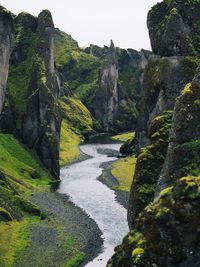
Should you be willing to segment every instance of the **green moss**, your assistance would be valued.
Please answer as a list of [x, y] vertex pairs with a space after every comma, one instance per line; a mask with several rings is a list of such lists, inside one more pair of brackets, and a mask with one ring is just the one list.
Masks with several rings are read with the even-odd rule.
[[66, 267], [76, 267], [80, 266], [80, 264], [84, 261], [85, 257], [85, 253], [81, 252], [80, 252], [77, 254], [71, 259], [69, 261], [65, 266]]
[[142, 149], [137, 159], [135, 175], [133, 181], [134, 203], [133, 213], [135, 218], [149, 203], [153, 201], [156, 186], [158, 177], [160, 173], [166, 155], [168, 144], [169, 136], [169, 132], [171, 128], [172, 111], [167, 111], [161, 116], [156, 117], [153, 121], [150, 128], [149, 134], [152, 141], [152, 144]]
[[56, 65], [59, 68], [63, 67], [69, 60], [71, 51], [76, 50], [74, 51], [78, 50], [78, 45], [76, 41], [69, 35], [57, 29], [55, 31], [55, 36], [54, 53]]
[[33, 65], [36, 59], [36, 52], [35, 54], [37, 43], [37, 38], [35, 33], [28, 27], [24, 27], [21, 23], [17, 23], [16, 28], [16, 34], [15, 41], [16, 45], [22, 48], [21, 61], [19, 64], [12, 64], [10, 65], [8, 81], [8, 91], [10, 99], [10, 103], [14, 112], [16, 120], [17, 120], [16, 124], [18, 129], [20, 128], [21, 122], [25, 113], [26, 113], [26, 109], [28, 93], [29, 86], [32, 78], [30, 74], [33, 69]]
[[190, 83], [188, 83], [185, 87], [181, 93], [183, 95], [192, 95], [193, 93], [191, 89], [192, 84]]
[[143, 253], [144, 255], [144, 249], [140, 248], [137, 248], [133, 250], [132, 255], [133, 258], [140, 257]]
[[86, 135], [92, 131], [93, 123], [91, 115], [88, 109], [83, 105], [81, 101], [76, 98], [69, 97], [71, 98], [64, 97], [60, 102], [60, 104], [64, 119], [68, 121], [68, 122], [74, 129], [77, 133], [83, 135], [83, 136]]
[[200, 174], [200, 170], [199, 166], [200, 162], [200, 140], [191, 140], [191, 141], [184, 143], [180, 145], [177, 145], [175, 149], [175, 153], [178, 153], [178, 155], [183, 155], [183, 156], [178, 158], [176, 163], [178, 171], [179, 170], [181, 170], [183, 176], [184, 175], [190, 175], [197, 176]]

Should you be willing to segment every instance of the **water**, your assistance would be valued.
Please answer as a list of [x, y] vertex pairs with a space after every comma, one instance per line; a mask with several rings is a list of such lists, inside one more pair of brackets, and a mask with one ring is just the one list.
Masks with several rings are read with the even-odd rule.
[[100, 167], [100, 163], [116, 160], [115, 156], [111, 158], [98, 153], [98, 148], [105, 148], [119, 150], [120, 144], [92, 144], [81, 146], [81, 150], [86, 154], [92, 156], [92, 158], [86, 160], [61, 169], [61, 183], [58, 192], [69, 196], [71, 201], [84, 210], [96, 222], [103, 234], [102, 237], [104, 241], [102, 253], [94, 260], [86, 265], [86, 267], [105, 267], [107, 262], [112, 255], [116, 246], [121, 243], [122, 239], [128, 232], [127, 215], [126, 209], [117, 202], [115, 192], [97, 180], [97, 178], [101, 175], [102, 171]]

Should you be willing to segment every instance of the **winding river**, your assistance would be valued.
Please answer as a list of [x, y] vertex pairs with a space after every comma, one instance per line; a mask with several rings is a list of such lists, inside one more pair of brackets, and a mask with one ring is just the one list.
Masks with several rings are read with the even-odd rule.
[[127, 216], [127, 210], [117, 202], [115, 192], [96, 179], [101, 175], [102, 171], [100, 165], [105, 162], [117, 160], [115, 157], [109, 157], [106, 155], [98, 153], [98, 149], [113, 149], [118, 151], [120, 146], [119, 144], [87, 144], [80, 147], [81, 151], [91, 157], [91, 158], [64, 168], [61, 171], [61, 183], [58, 192], [69, 196], [71, 201], [84, 210], [96, 222], [103, 234], [102, 238], [104, 242], [101, 254], [91, 262], [89, 262], [85, 267], [105, 267], [108, 260], [113, 254], [115, 246], [121, 243], [122, 239], [128, 231]]

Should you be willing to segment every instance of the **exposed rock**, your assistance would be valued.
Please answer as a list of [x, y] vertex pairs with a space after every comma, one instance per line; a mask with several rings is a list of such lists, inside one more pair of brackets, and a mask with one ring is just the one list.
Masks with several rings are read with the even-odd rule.
[[148, 25], [152, 48], [154, 53], [158, 55], [164, 56], [199, 55], [200, 51], [199, 47], [200, 21], [200, 0], [185, 1], [177, 0], [172, 0], [168, 1], [166, 0], [160, 3], [159, 3], [152, 8], [148, 15]]
[[[139, 128], [136, 135], [139, 154], [136, 165], [136, 170], [132, 185], [128, 217], [131, 230], [120, 246], [116, 247], [114, 256], [108, 263], [107, 267], [171, 267], [196, 266], [200, 264], [199, 208], [200, 142], [200, 120], [199, 116], [200, 100], [200, 76], [198, 68], [200, 64], [199, 53], [199, 34], [200, 0], [194, 1], [165, 0], [153, 7], [149, 14], [148, 23], [153, 50], [157, 55], [166, 56], [162, 58], [157, 56], [152, 58], [146, 67], [144, 81], [144, 98], [139, 121]], [[170, 131], [169, 120], [162, 120], [161, 114], [169, 109], [173, 111], [172, 127]]]
[[38, 18], [24, 12], [19, 14], [14, 20], [16, 34], [15, 37], [15, 46], [11, 58], [11, 62], [8, 83], [8, 91], [4, 108], [1, 118], [1, 129], [8, 133], [13, 133], [25, 143], [30, 148], [35, 150], [43, 163], [55, 177], [59, 178], [59, 150], [60, 128], [61, 117], [59, 113], [59, 108], [57, 100], [60, 94], [60, 81], [59, 76], [54, 66], [54, 26], [50, 12], [46, 10], [40, 13]]
[[13, 26], [13, 19], [11, 13], [4, 8], [5, 7], [0, 6], [0, 71], [0, 113], [1, 113], [3, 106], [4, 101], [8, 74], [9, 64], [9, 60], [11, 52], [14, 39], [13, 34], [14, 31]]
[[92, 104], [91, 111], [95, 118], [100, 122], [102, 126], [105, 131], [109, 131], [113, 128], [114, 120], [117, 114], [118, 108], [118, 77], [119, 79], [118, 64], [115, 48], [113, 42], [111, 42], [111, 45], [108, 51], [107, 62], [105, 62], [104, 66], [102, 69], [100, 73], [99, 79], [100, 87], [96, 94]]
[[[138, 113], [142, 92], [142, 84], [144, 69], [151, 52], [144, 50], [138, 51], [131, 49], [121, 49], [117, 47], [110, 48], [106, 46], [102, 47], [92, 45], [85, 49], [80, 49], [75, 41], [68, 35], [57, 30], [55, 40], [55, 56], [58, 69], [65, 81], [65, 86], [68, 86], [68, 91], [71, 95], [76, 94], [91, 112], [94, 118], [94, 126], [96, 131], [105, 131], [109, 128], [109, 130], [120, 131], [129, 130], [136, 127]], [[118, 96], [114, 97], [110, 95], [109, 90], [112, 91], [115, 86], [111, 77], [111, 70], [110, 73], [105, 84], [105, 73], [108, 69], [108, 64], [112, 61], [110, 58], [110, 53], [111, 49], [115, 58], [113, 66], [117, 65], [116, 71], [118, 72], [117, 87], [115, 90]], [[109, 127], [108, 128], [109, 120], [111, 120], [111, 126]], [[103, 86], [102, 78], [104, 74], [104, 84]], [[102, 95], [105, 90], [105, 97]], [[107, 114], [110, 118], [106, 118]]]
[[192, 82], [187, 85], [178, 99], [175, 107], [173, 119], [172, 130], [170, 137], [170, 141], [169, 145], [168, 152], [163, 169], [161, 173], [157, 187], [156, 196], [165, 188], [173, 184], [176, 179], [188, 175], [198, 175], [199, 171], [200, 145], [200, 119], [199, 114], [200, 104], [200, 72]]
[[143, 147], [150, 144], [148, 134], [151, 123], [155, 117], [161, 115], [164, 111], [169, 110], [173, 110], [175, 103], [176, 99], [186, 84], [189, 83], [194, 76], [199, 63], [198, 58], [194, 57], [166, 57], [162, 58], [156, 57], [151, 57], [145, 70], [144, 79], [144, 94], [143, 103], [141, 107], [136, 134], [137, 142], [137, 147], [138, 151]]

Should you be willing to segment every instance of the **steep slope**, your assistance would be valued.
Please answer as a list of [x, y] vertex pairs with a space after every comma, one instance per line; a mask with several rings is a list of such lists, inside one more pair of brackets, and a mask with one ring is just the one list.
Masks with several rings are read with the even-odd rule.
[[[0, 266], [66, 266], [77, 265], [93, 256], [97, 253], [98, 248], [91, 249], [91, 245], [97, 240], [95, 234], [98, 235], [98, 240], [100, 247], [100, 231], [94, 222], [81, 210], [73, 205], [68, 199], [50, 191], [58, 185], [60, 163], [67, 164], [80, 154], [78, 145], [92, 130], [92, 120], [90, 112], [78, 99], [69, 97], [69, 93], [54, 65], [54, 24], [50, 13], [47, 9], [40, 13], [38, 18], [24, 12], [17, 16], [11, 15], [5, 8], [0, 8], [0, 30], [1, 34], [0, 55], [0, 104], [2, 105], [4, 99], [8, 69], [10, 67], [6, 95], [2, 113], [0, 112], [0, 244]], [[13, 49], [10, 60], [10, 66], [8, 63], [12, 45]], [[78, 227], [73, 227], [77, 222], [77, 217], [80, 222]], [[11, 33], [15, 30], [15, 36]], [[76, 149], [76, 153], [71, 153]]]
[[1, 113], [5, 96], [5, 92], [8, 74], [9, 64], [9, 60], [13, 43], [13, 31], [14, 33], [13, 25], [13, 21], [11, 13], [4, 8], [5, 7], [0, 6], [0, 69], [2, 70], [0, 73], [0, 113]]
[[[136, 133], [138, 156], [131, 192], [128, 215], [130, 232], [124, 239], [122, 244], [116, 248], [116, 253], [108, 263], [109, 267], [157, 266], [162, 267], [171, 266], [198, 266], [200, 262], [199, 251], [200, 241], [198, 232], [199, 212], [198, 204], [199, 200], [199, 152], [198, 147], [199, 137], [199, 104], [198, 106], [200, 88], [199, 71], [198, 43], [194, 41], [196, 37], [191, 33], [197, 33], [195, 23], [200, 15], [200, 11], [196, 8], [200, 1], [178, 1], [174, 0], [160, 3], [153, 7], [148, 16], [148, 22], [151, 40], [154, 52], [160, 55], [150, 59], [145, 70], [144, 87], [145, 93], [140, 115], [139, 127]], [[185, 29], [181, 23], [187, 24], [191, 25], [187, 33], [191, 38], [194, 50], [189, 49], [184, 42]], [[163, 42], [158, 41], [157, 33]]]
[[113, 43], [108, 47], [103, 48], [93, 45], [83, 50], [79, 48], [77, 42], [73, 40], [70, 36], [62, 32], [57, 29], [55, 36], [55, 52], [56, 64], [65, 82], [65, 90], [72, 94], [76, 94], [91, 112], [94, 119], [94, 125], [97, 131], [120, 131], [135, 128], [138, 115], [139, 104], [141, 99], [143, 71], [148, 59], [150, 52], [143, 50], [139, 52], [131, 49], [125, 50], [119, 48], [115, 48]]
[[44, 165], [48, 168], [55, 177], [59, 178], [59, 142], [61, 117], [59, 111], [57, 100], [61, 90], [59, 77], [54, 67], [54, 60], [53, 49], [54, 27], [51, 15], [47, 10], [41, 12], [38, 18], [32, 16], [26, 13], [22, 13], [15, 17], [14, 22], [16, 31], [15, 38], [15, 46], [11, 58], [10, 71], [8, 81], [8, 91], [3, 113], [1, 116], [1, 128], [6, 132], [14, 133], [17, 136], [30, 148], [35, 149]]

